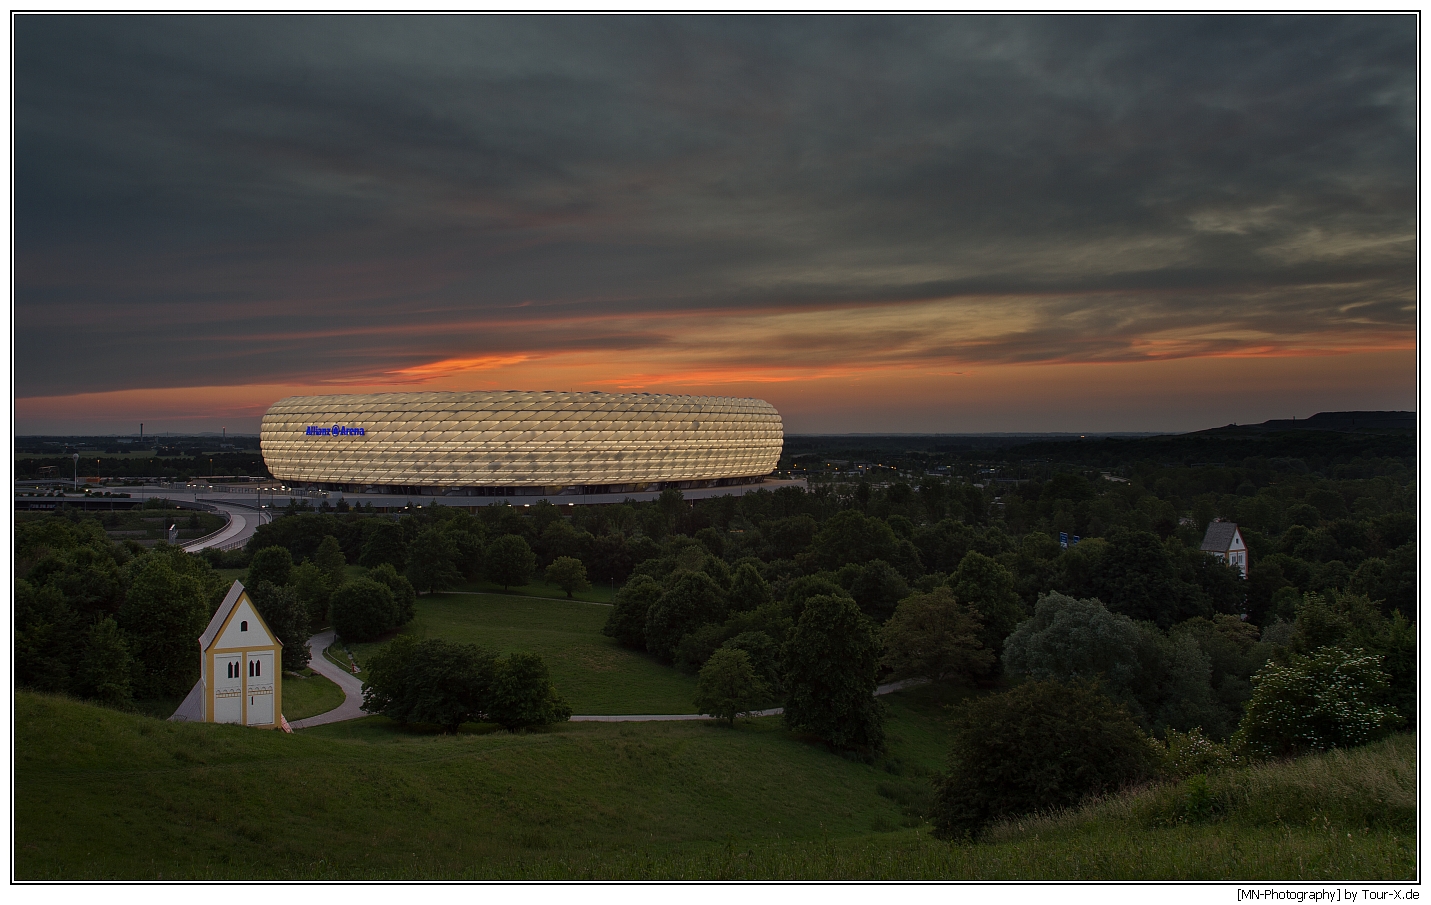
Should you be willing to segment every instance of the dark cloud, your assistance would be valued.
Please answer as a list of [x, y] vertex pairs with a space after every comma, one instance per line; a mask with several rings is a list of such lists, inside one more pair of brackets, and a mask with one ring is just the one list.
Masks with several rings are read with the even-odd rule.
[[[317, 380], [399, 369], [435, 359], [526, 351], [629, 349], [671, 342], [671, 331], [616, 323], [593, 330], [590, 317], [709, 311], [764, 313], [937, 302], [952, 310], [1032, 297], [1022, 323], [963, 344], [932, 336], [919, 361], [1066, 361], [1137, 357], [1147, 335], [1180, 329], [1196, 336], [1179, 355], [1236, 352], [1242, 331], [1367, 338], [1414, 335], [1417, 22], [1414, 16], [1294, 17], [146, 17], [18, 15], [14, 21], [16, 394], [27, 396], [140, 387]], [[857, 357], [919, 344], [912, 327], [865, 334], [780, 335], [793, 354]]]

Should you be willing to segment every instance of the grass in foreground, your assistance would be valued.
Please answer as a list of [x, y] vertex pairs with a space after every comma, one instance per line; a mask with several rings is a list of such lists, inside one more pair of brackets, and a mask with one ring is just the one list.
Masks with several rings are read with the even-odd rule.
[[[455, 736], [413, 735], [375, 718], [287, 735], [228, 726], [165, 723], [51, 696], [16, 695], [15, 875], [17, 879], [221, 878], [1018, 879], [1408, 879], [1415, 876], [1415, 739], [1404, 736], [1361, 749], [1214, 777], [1206, 793], [1225, 805], [1220, 811], [1186, 783], [1162, 786], [1061, 814], [997, 827], [983, 843], [953, 845], [930, 838], [926, 826], [909, 827], [889, 784], [907, 778], [832, 755], [765, 719], [743, 723], [734, 731], [711, 723], [565, 724], [550, 732], [517, 735], [480, 729]], [[939, 727], [909, 725], [922, 705], [917, 700], [892, 708], [891, 727], [910, 758]]]
[[[625, 649], [600, 633], [611, 609], [582, 602], [485, 594], [453, 593], [419, 597], [414, 620], [402, 631], [420, 638], [438, 637], [451, 641], [476, 644], [498, 652], [527, 651], [540, 655], [549, 667], [556, 688], [578, 714], [670, 714], [693, 713], [695, 678], [660, 664], [649, 655]], [[361, 664], [382, 644], [352, 644], [351, 648]]]

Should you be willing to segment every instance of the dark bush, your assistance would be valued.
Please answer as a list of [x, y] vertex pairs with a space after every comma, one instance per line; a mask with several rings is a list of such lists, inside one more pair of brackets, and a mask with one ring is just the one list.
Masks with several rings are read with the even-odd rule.
[[1031, 680], [1005, 693], [975, 700], [964, 709], [949, 759], [947, 773], [936, 782], [935, 833], [945, 838], [972, 836], [993, 820], [1074, 805], [1086, 797], [1109, 792], [1151, 776], [1156, 768], [1156, 750], [1127, 713], [1089, 684]]
[[406, 577], [400, 575], [392, 564], [385, 562], [370, 571], [369, 577], [373, 580], [387, 586], [393, 594], [395, 613], [395, 623], [398, 627], [411, 621], [415, 614], [416, 592], [413, 586]]
[[540, 657], [529, 653], [513, 653], [504, 660], [499, 661], [487, 711], [487, 718], [510, 731], [565, 721], [571, 716], [571, 708], [560, 698], [550, 680], [548, 669]]
[[617, 593], [613, 610], [603, 628], [603, 633], [613, 638], [623, 646], [639, 650], [646, 650], [645, 625], [649, 609], [662, 594], [661, 586], [653, 579], [647, 576], [636, 576]]
[[357, 642], [372, 641], [396, 625], [397, 613], [392, 591], [384, 584], [368, 579], [359, 579], [345, 584], [333, 593], [330, 602], [330, 612], [333, 629], [345, 640]]
[[417, 640], [409, 636], [399, 636], [391, 644], [368, 659], [363, 708], [367, 712], [384, 715], [399, 723], [425, 723], [439, 725], [454, 733], [461, 723], [485, 719], [497, 673], [496, 656], [474, 645], [453, 643], [438, 639]]

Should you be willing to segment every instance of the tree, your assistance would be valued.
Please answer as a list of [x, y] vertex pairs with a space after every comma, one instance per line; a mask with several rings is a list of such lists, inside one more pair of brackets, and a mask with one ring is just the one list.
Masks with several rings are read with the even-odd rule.
[[571, 708], [559, 696], [550, 680], [549, 672], [543, 660], [536, 654], [515, 652], [499, 662], [492, 688], [488, 718], [510, 731], [566, 721], [571, 715]]
[[938, 835], [946, 838], [971, 836], [996, 819], [1075, 805], [1088, 795], [1110, 792], [1153, 775], [1156, 768], [1156, 751], [1129, 715], [1089, 684], [1032, 680], [1004, 693], [976, 699], [964, 709], [948, 761], [947, 772], [937, 782], [933, 820]]
[[505, 534], [492, 542], [486, 552], [486, 570], [489, 578], [503, 586], [505, 590], [513, 586], [521, 586], [527, 584], [536, 568], [536, 557], [525, 539], [515, 534]]
[[865, 618], [852, 598], [820, 595], [809, 598], [783, 654], [786, 670], [787, 698], [784, 717], [788, 726], [810, 732], [835, 749], [877, 752], [883, 748], [883, 713], [874, 695], [881, 647], [874, 626]]
[[1088, 592], [1104, 602], [1110, 610], [1136, 619], [1152, 621], [1164, 628], [1193, 616], [1212, 616], [1211, 604], [1204, 596], [1194, 593], [1196, 589], [1177, 578], [1175, 563], [1166, 545], [1152, 532], [1117, 529], [1107, 537], [1107, 546], [1095, 570], [1089, 578]]
[[722, 648], [715, 651], [700, 670], [694, 702], [698, 712], [726, 721], [733, 727], [737, 716], [754, 711], [767, 699], [770, 689], [757, 673], [746, 650]]
[[449, 539], [455, 551], [454, 565], [462, 579], [468, 581], [476, 581], [481, 575], [484, 555], [480, 533], [481, 529], [480, 523], [472, 521], [469, 526], [473, 530], [463, 527], [464, 523], [453, 520], [444, 524], [440, 529]]
[[1028, 614], [1017, 592], [1014, 578], [1011, 573], [992, 558], [976, 551], [971, 551], [964, 556], [949, 583], [956, 599], [978, 611], [982, 616], [984, 625], [981, 641], [984, 647], [998, 656], [1002, 653], [1005, 639]]
[[293, 566], [293, 559], [288, 549], [278, 546], [269, 546], [258, 550], [252, 557], [248, 573], [244, 582], [245, 587], [255, 586], [262, 581], [268, 581], [278, 586], [285, 586], [290, 583]]
[[616, 582], [626, 579], [630, 574], [634, 564], [631, 550], [625, 538], [619, 534], [606, 534], [597, 536], [592, 539], [588, 553], [584, 558], [590, 574], [598, 580]]
[[802, 615], [807, 601], [811, 597], [823, 595], [849, 597], [848, 592], [839, 584], [834, 576], [826, 571], [810, 575], [801, 576], [789, 582], [786, 588], [784, 598], [784, 611], [794, 622], [798, 622]]
[[387, 586], [376, 581], [364, 578], [348, 582], [334, 592], [330, 602], [333, 629], [345, 641], [363, 642], [375, 640], [396, 624], [396, 608], [392, 592]]
[[389, 563], [383, 563], [369, 572], [369, 578], [388, 587], [393, 594], [394, 604], [394, 624], [398, 626], [405, 625], [415, 617], [416, 592], [412, 584]]
[[860, 566], [849, 587], [849, 592], [866, 615], [877, 623], [882, 623], [889, 619], [899, 602], [909, 595], [909, 586], [901, 574], [885, 561], [876, 559]]
[[878, 518], [868, 517], [856, 510], [843, 510], [826, 520], [814, 538], [812, 549], [819, 564], [825, 569], [836, 569], [848, 563], [863, 563], [875, 559], [882, 559], [888, 562], [896, 558], [897, 537], [887, 523]]
[[1226, 732], [1225, 717], [1212, 694], [1210, 661], [1187, 632], [1170, 637], [1150, 623], [1136, 623], [1124, 615], [1111, 613], [1096, 599], [1076, 599], [1053, 592], [1040, 598], [1033, 617], [1020, 625], [1005, 643], [1004, 664], [1010, 675], [1026, 675], [1038, 680], [1097, 681], [1105, 694], [1122, 705], [1146, 730], [1157, 731], [1169, 727], [1185, 731], [1198, 726], [1220, 736]]
[[496, 656], [474, 645], [453, 643], [440, 639], [418, 640], [410, 636], [400, 636], [368, 659], [363, 690], [365, 711], [386, 716], [401, 724], [426, 723], [442, 726], [448, 733], [455, 733], [463, 722], [485, 720], [497, 672]]
[[329, 535], [323, 538], [313, 558], [313, 562], [326, 576], [331, 587], [335, 588], [343, 584], [347, 578], [347, 561], [336, 537]]
[[1126, 693], [1140, 681], [1140, 666], [1137, 655], [1139, 636], [1136, 626], [1128, 617], [1112, 613], [1096, 599], [1076, 599], [1053, 591], [1039, 598], [1033, 617], [1019, 625], [1005, 643], [1003, 660], [1006, 669], [1012, 676], [1027, 676], [1037, 680], [1098, 681], [1116, 697]]
[[183, 697], [197, 679], [199, 669], [197, 640], [207, 624], [210, 612], [202, 587], [197, 579], [176, 573], [164, 556], [147, 555], [131, 563], [132, 579], [118, 618], [119, 625], [126, 634], [136, 663], [133, 686], [136, 697]]
[[126, 709], [133, 703], [130, 677], [132, 660], [126, 643], [118, 625], [112, 617], [107, 617], [90, 626], [85, 635], [84, 651], [77, 668], [75, 678], [75, 690], [79, 694], [113, 707]]
[[616, 595], [614, 608], [602, 630], [604, 634], [615, 639], [622, 646], [639, 650], [646, 650], [645, 627], [648, 613], [651, 607], [660, 597], [663, 592], [660, 584], [648, 576], [638, 575], [630, 580]]
[[959, 603], [947, 587], [941, 585], [929, 593], [911, 596], [900, 602], [882, 632], [885, 651], [883, 665], [891, 670], [891, 679], [924, 678], [934, 682], [948, 679], [969, 681], [986, 674], [995, 663], [992, 652], [984, 648], [979, 639], [983, 625], [978, 612]]
[[406, 561], [406, 545], [403, 538], [403, 529], [398, 523], [381, 519], [370, 519], [363, 522], [364, 539], [358, 564], [370, 569], [375, 568], [387, 562], [397, 568], [403, 567]]
[[314, 562], [308, 561], [294, 567], [291, 573], [290, 582], [299, 602], [303, 605], [307, 613], [310, 626], [315, 623], [321, 624], [327, 619], [330, 597], [338, 585], [331, 584], [329, 576]]
[[422, 531], [409, 545], [405, 573], [416, 589], [425, 591], [430, 594], [434, 591], [450, 588], [460, 582], [462, 577], [457, 568], [457, 548], [451, 539], [438, 528], [430, 527]]
[[44, 584], [37, 587], [27, 580], [22, 578], [15, 581], [14, 623], [15, 627], [14, 648], [15, 682], [24, 687], [55, 693], [67, 691], [73, 659], [77, 652], [73, 640], [82, 625], [80, 618], [68, 605], [63, 594], [52, 585]]
[[1330, 646], [1317, 649], [1310, 656], [1291, 655], [1286, 666], [1270, 662], [1253, 679], [1254, 687], [1233, 744], [1259, 757], [1279, 757], [1337, 748], [1355, 747], [1385, 736], [1402, 723], [1402, 717], [1394, 709], [1377, 703], [1385, 694], [1387, 677], [1381, 666], [1381, 657], [1360, 650]]
[[648, 650], [664, 662], [670, 663], [674, 658], [680, 639], [689, 632], [706, 622], [721, 621], [723, 596], [718, 585], [705, 572], [684, 572], [678, 574], [673, 583], [649, 609], [646, 620], [645, 635]]
[[731, 612], [739, 612], [753, 610], [770, 602], [770, 592], [768, 586], [754, 565], [750, 561], [742, 564], [736, 569], [732, 579], [732, 585], [729, 594]]
[[545, 571], [545, 577], [548, 583], [553, 584], [565, 591], [568, 599], [572, 598], [574, 591], [584, 591], [591, 587], [587, 577], [585, 568], [580, 560], [569, 556], [561, 556], [554, 560]]
[[311, 622], [307, 608], [300, 600], [295, 589], [291, 587], [279, 587], [266, 580], [253, 587], [248, 588], [249, 595], [260, 615], [282, 644], [282, 667], [296, 673], [307, 666], [311, 658], [311, 650], [308, 641]]
[[749, 658], [757, 676], [765, 683], [771, 696], [783, 693], [782, 668], [780, 658], [780, 646], [768, 632], [758, 630], [746, 630], [730, 638], [722, 645], [723, 649], [744, 651]]

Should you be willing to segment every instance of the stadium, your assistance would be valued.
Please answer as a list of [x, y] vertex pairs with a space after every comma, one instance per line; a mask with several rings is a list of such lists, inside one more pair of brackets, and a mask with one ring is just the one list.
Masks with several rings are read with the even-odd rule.
[[356, 493], [449, 494], [491, 496], [623, 493], [676, 488], [687, 489], [757, 483], [777, 466], [783, 445], [783, 423], [775, 407], [760, 399], [679, 395], [495, 391], [296, 396], [277, 401], [262, 418], [261, 451], [272, 476], [291, 485]]

